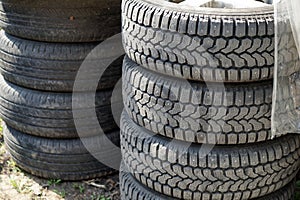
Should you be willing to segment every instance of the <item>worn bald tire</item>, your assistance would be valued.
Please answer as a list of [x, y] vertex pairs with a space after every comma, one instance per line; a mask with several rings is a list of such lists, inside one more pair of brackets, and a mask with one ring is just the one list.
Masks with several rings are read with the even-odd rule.
[[[92, 155], [97, 155], [97, 153], [101, 153], [101, 155], [107, 155], [110, 160], [114, 160], [119, 163], [121, 157], [120, 152], [116, 152], [112, 153], [110, 147], [105, 144], [103, 136], [99, 136], [87, 138], [62, 140], [41, 138], [24, 134], [15, 130], [10, 127], [6, 127], [4, 130], [4, 137], [6, 146], [13, 159], [19, 167], [32, 174], [38, 176], [45, 178], [68, 180], [76, 180], [89, 179], [107, 175], [116, 171], [101, 163]], [[117, 145], [119, 142], [119, 132], [114, 132], [107, 134], [108, 139]], [[94, 152], [89, 152], [86, 148], [87, 143]]]
[[[152, 190], [151, 190], [140, 183], [129, 173], [128, 172], [126, 168], [123, 163], [120, 169], [120, 184], [121, 196], [121, 200], [141, 200], [139, 199], [148, 200], [173, 200], [176, 198], [172, 198], [156, 192]], [[253, 200], [294, 200], [295, 188], [295, 181], [293, 181], [289, 183], [289, 184], [282, 188], [270, 194], [263, 197], [256, 198]]]
[[49, 0], [45, 1], [41, 0], [34, 1], [26, 0], [22, 1], [14, 0], [1, 0], [0, 13], [0, 25], [6, 32], [21, 38], [26, 38], [31, 40], [35, 40], [51, 42], [83, 42], [102, 41], [111, 36], [120, 32], [120, 26], [121, 22], [120, 15], [120, 10], [121, 2], [118, 0], [88, 0], [84, 1], [78, 0]]
[[[112, 90], [97, 92], [95, 99], [91, 102], [89, 98], [91, 97], [89, 93], [82, 92], [80, 98], [76, 97], [72, 98], [72, 93], [55, 93], [26, 89], [13, 84], [5, 80], [0, 76], [0, 117], [10, 126], [22, 132], [38, 136], [52, 138], [77, 138], [79, 129], [81, 133], [86, 132], [81, 137], [96, 135], [100, 133], [98, 126], [100, 125], [104, 132], [106, 132], [119, 129], [114, 120], [111, 109], [111, 104], [110, 99], [112, 94]], [[98, 117], [97, 123], [91, 120], [94, 116], [94, 113]], [[73, 115], [73, 112], [77, 114], [75, 119]], [[77, 120], [77, 127], [75, 127], [75, 120]], [[72, 99], [74, 106], [72, 108]], [[94, 108], [96, 112], [92, 112]]]
[[123, 31], [123, 37], [124, 47], [126, 52], [132, 60], [151, 70], [170, 75], [187, 79], [214, 82], [247, 82], [271, 79], [273, 75], [274, 55], [274, 20], [273, 7], [269, 5], [257, 8], [232, 9], [201, 7], [190, 7], [162, 0], [155, 1], [147, 0], [125, 0], [122, 5]]
[[156, 133], [172, 138], [185, 141], [199, 143], [226, 144], [237, 144], [254, 143], [271, 139], [271, 122], [272, 82], [268, 81], [264, 82], [247, 84], [226, 84], [190, 82], [185, 80], [166, 76], [150, 71], [141, 67], [126, 57], [123, 64], [123, 97], [125, 109], [133, 120], [140, 125]]
[[[53, 43], [37, 42], [14, 37], [2, 31], [0, 33], [0, 51], [1, 55], [0, 62], [0, 71], [4, 78], [16, 84], [24, 87], [47, 91], [64, 92], [72, 92], [75, 79], [78, 72], [83, 62], [89, 54], [99, 43], [67, 43], [69, 44]], [[98, 90], [113, 88], [116, 83], [121, 76], [122, 57], [108, 67], [103, 75], [102, 75], [98, 85]], [[96, 64], [90, 66], [88, 76], [83, 80], [76, 80], [88, 84], [89, 82], [98, 83], [100, 66]], [[94, 61], [95, 63], [102, 62], [99, 54], [99, 60]]]
[[277, 139], [260, 143], [229, 146], [231, 145], [224, 145], [220, 146], [195, 144], [173, 140], [157, 135], [153, 136], [153, 133], [137, 125], [123, 112], [121, 123], [121, 149], [124, 163], [137, 180], [149, 188], [159, 193], [172, 197], [180, 199], [251, 199], [261, 197], [269, 194], [280, 189], [293, 180], [299, 170], [300, 158], [300, 136], [296, 134], [287, 135]]

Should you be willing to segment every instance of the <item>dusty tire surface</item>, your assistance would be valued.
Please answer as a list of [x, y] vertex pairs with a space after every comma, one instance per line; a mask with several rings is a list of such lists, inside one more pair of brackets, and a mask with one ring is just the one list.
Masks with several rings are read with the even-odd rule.
[[168, 137], [190, 142], [201, 143], [226, 144], [237, 144], [254, 143], [271, 139], [270, 127], [272, 96], [272, 82], [268, 81], [264, 82], [247, 84], [227, 84], [190, 82], [185, 80], [166, 76], [147, 70], [125, 57], [123, 65], [123, 96], [125, 109], [131, 118], [140, 125], [154, 132]]
[[[68, 180], [78, 180], [95, 178], [97, 177], [106, 175], [114, 172], [115, 170], [109, 168], [94, 158], [84, 145], [88, 143], [94, 149], [93, 153], [100, 152], [110, 154], [111, 149], [106, 147], [101, 136], [87, 138], [83, 138], [84, 143], [79, 139], [73, 139], [63, 140], [42, 138], [28, 135], [17, 131], [10, 127], [5, 127], [4, 132], [4, 137], [6, 146], [14, 161], [16, 161], [17, 165], [26, 171], [34, 175], [45, 178]], [[119, 143], [119, 132], [113, 132], [106, 135], [113, 142], [117, 144]], [[116, 157], [110, 159], [116, 159], [118, 155]]]
[[45, 1], [41, 0], [33, 1], [27, 0], [23, 1], [13, 0], [1, 0], [0, 15], [0, 25], [6, 32], [18, 37], [41, 41], [52, 42], [85, 42], [102, 41], [111, 36], [120, 32], [121, 19], [120, 14], [120, 10], [121, 2], [118, 0], [88, 0], [84, 1], [76, 0], [61, 0]]
[[236, 145], [232, 146], [228, 145], [215, 146], [211, 145], [203, 145], [181, 142], [156, 135], [137, 125], [129, 118], [127, 114], [123, 113], [121, 121], [121, 147], [124, 163], [137, 180], [147, 187], [157, 192], [174, 198], [183, 199], [253, 199], [267, 195], [283, 187], [294, 179], [299, 169], [300, 144], [299, 135], [293, 134], [289, 135], [273, 140], [254, 144]]
[[124, 49], [131, 59], [149, 69], [168, 75], [194, 80], [217, 82], [248, 82], [271, 79], [273, 75], [274, 55], [274, 14], [273, 7], [269, 5], [257, 8], [233, 9], [198, 7], [189, 7], [161, 0], [156, 1], [144, 0], [127, 0], [122, 2], [122, 20]]
[[[82, 100], [90, 97], [88, 93], [82, 93], [81, 99], [73, 99], [76, 103], [77, 107], [72, 107], [72, 97], [72, 93], [55, 93], [26, 89], [13, 84], [0, 77], [0, 117], [10, 126], [22, 132], [38, 136], [52, 138], [77, 138], [78, 134], [74, 123], [73, 112], [79, 113], [77, 116], [82, 126], [78, 127], [82, 131], [80, 132], [86, 131], [85, 137], [99, 134], [98, 124], [99, 126], [99, 123], [104, 132], [110, 131], [119, 129], [114, 120], [111, 109], [111, 104], [110, 99], [112, 94], [111, 90], [96, 92], [95, 105], [87, 105]], [[94, 108], [98, 119], [97, 124], [90, 122], [90, 118], [92, 117], [88, 111], [93, 110]]]
[[[2, 31], [0, 33], [0, 51], [1, 55], [0, 62], [0, 70], [5, 79], [18, 85], [29, 88], [40, 90], [60, 92], [72, 92], [76, 76], [82, 64], [89, 54], [99, 43], [95, 42], [91, 43], [67, 43], [69, 44], [39, 42], [18, 38], [17, 38]], [[113, 87], [121, 76], [122, 58], [119, 58], [108, 67], [103, 75], [102, 75], [98, 85], [98, 90], [108, 89]], [[89, 77], [87, 77], [83, 80], [77, 80], [85, 83], [92, 82], [98, 82], [99, 77], [97, 75], [99, 70], [97, 64], [89, 69]], [[98, 62], [102, 62], [100, 58]]]
[[[125, 165], [121, 163], [120, 174], [120, 184], [121, 196], [121, 200], [141, 200], [139, 199], [148, 200], [173, 200], [176, 198], [171, 198], [167, 196], [158, 193], [144, 186], [135, 179], [127, 170]], [[265, 196], [263, 197], [253, 199], [255, 200], [294, 200], [295, 188], [295, 182], [293, 181], [284, 187], [276, 191], [275, 192]]]

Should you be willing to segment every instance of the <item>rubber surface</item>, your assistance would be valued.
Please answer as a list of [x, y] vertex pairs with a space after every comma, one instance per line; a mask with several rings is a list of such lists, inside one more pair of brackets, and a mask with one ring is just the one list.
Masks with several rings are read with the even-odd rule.
[[[101, 163], [93, 157], [94, 154], [100, 153], [104, 155], [106, 154], [112, 156], [111, 149], [104, 144], [102, 136], [98, 136], [89, 138], [82, 138], [83, 142], [79, 139], [60, 140], [54, 139], [47, 139], [24, 134], [15, 130], [10, 127], [6, 127], [4, 130], [4, 137], [6, 146], [13, 159], [19, 167], [32, 174], [38, 176], [45, 178], [68, 180], [79, 180], [95, 178], [113, 173], [115, 170], [109, 168], [105, 165]], [[119, 143], [119, 132], [113, 132], [106, 135], [113, 142], [117, 144]], [[93, 155], [85, 147], [84, 144], [89, 144], [92, 149], [93, 147]], [[117, 159], [121, 156], [116, 154], [115, 157], [111, 157], [110, 159]]]
[[[2, 31], [0, 33], [0, 51], [1, 55], [0, 62], [0, 70], [2, 75], [9, 81], [21, 86], [34, 89], [59, 92], [71, 92], [73, 89], [74, 81], [79, 70], [83, 62], [89, 54], [100, 43], [70, 43], [66, 44], [38, 42], [17, 38]], [[121, 76], [122, 57], [108, 67], [103, 75], [102, 75], [98, 85], [98, 90], [106, 89], [114, 87], [116, 83]], [[77, 80], [85, 83], [90, 82], [98, 82], [99, 77], [97, 76], [100, 66], [94, 65], [89, 68], [89, 76], [82, 80]], [[100, 57], [99, 60], [93, 61], [96, 63], [101, 61]]]
[[[111, 104], [110, 100], [112, 92], [111, 90], [104, 91], [96, 93], [95, 102], [95, 107], [89, 103], [89, 93], [82, 93], [81, 97], [73, 99], [75, 105], [72, 110], [72, 93], [53, 93], [27, 89], [15, 85], [5, 80], [0, 76], [0, 117], [10, 126], [22, 132], [38, 136], [52, 138], [77, 138], [78, 136], [76, 128], [74, 123], [73, 112], [76, 112], [80, 125], [76, 127], [87, 134], [83, 136], [90, 136], [99, 134], [99, 130], [97, 127], [100, 125], [104, 132], [119, 129], [113, 118], [111, 111]], [[98, 121], [96, 124], [90, 120], [93, 116], [88, 112], [93, 111], [94, 108], [96, 111], [91, 113], [96, 114]]]
[[251, 199], [261, 197], [269, 194], [281, 188], [293, 180], [299, 170], [300, 158], [300, 136], [296, 134], [289, 135], [270, 141], [253, 144], [229, 146], [231, 145], [219, 146], [194, 144], [172, 140], [156, 135], [137, 125], [124, 113], [121, 120], [121, 145], [123, 160], [125, 164], [137, 180], [149, 188], [157, 192], [172, 197], [180, 199]]
[[83, 42], [102, 41], [111, 36], [120, 32], [121, 19], [120, 12], [121, 0], [87, 0], [83, 1], [79, 0], [38, 0], [34, 1], [26, 0], [22, 1], [16, 0], [1, 0], [0, 9], [0, 25], [6, 32], [18, 37], [41, 41], [54, 42]]
[[260, 8], [236, 9], [194, 7], [184, 6], [162, 0], [155, 1], [147, 0], [125, 0], [122, 4], [122, 19], [124, 49], [131, 59], [147, 68], [161, 73], [186, 79], [215, 82], [246, 82], [272, 79], [273, 74], [274, 56], [274, 13], [272, 5]]
[[272, 82], [265, 82], [246, 84], [226, 84], [190, 82], [182, 79], [174, 78], [158, 74], [141, 67], [126, 57], [123, 64], [123, 98], [125, 108], [131, 118], [140, 125], [156, 133], [172, 138], [180, 140], [198, 143], [235, 144], [254, 143], [271, 139], [271, 122]]
[[[175, 198], [171, 198], [162, 194], [160, 194], [146, 187], [141, 184], [129, 173], [128, 172], [125, 166], [121, 164], [120, 173], [120, 184], [121, 196], [121, 200], [141, 200], [139, 199], [148, 200], [175, 200]], [[293, 181], [287, 185], [279, 190], [266, 196], [254, 199], [255, 200], [294, 200], [295, 188], [295, 181]]]

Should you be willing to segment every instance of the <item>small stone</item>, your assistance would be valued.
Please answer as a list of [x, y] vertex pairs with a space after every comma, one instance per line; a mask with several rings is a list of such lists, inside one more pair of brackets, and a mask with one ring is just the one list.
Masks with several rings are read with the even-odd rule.
[[42, 194], [42, 188], [38, 185], [33, 185], [31, 188], [32, 191], [34, 195], [39, 196]]

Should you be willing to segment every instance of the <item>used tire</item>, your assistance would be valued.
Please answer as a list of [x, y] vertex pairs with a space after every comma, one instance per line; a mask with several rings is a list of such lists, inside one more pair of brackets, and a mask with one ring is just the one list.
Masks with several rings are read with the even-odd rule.
[[[41, 138], [24, 134], [15, 130], [10, 127], [6, 127], [4, 130], [4, 137], [6, 146], [13, 159], [19, 167], [32, 174], [38, 176], [45, 178], [68, 180], [75, 180], [90, 179], [111, 174], [116, 170], [111, 169], [104, 164], [100, 163], [86, 148], [83, 144], [89, 144], [91, 148], [95, 149], [94, 153], [101, 151], [102, 154], [110, 155], [110, 159], [120, 159], [120, 155], [116, 154], [112, 158], [111, 149], [106, 147], [102, 136], [91, 137], [89, 138], [61, 140]], [[106, 135], [113, 142], [117, 144], [119, 143], [119, 132], [113, 132]]]
[[18, 37], [41, 41], [54, 42], [83, 42], [102, 41], [111, 36], [120, 32], [120, 26], [121, 22], [120, 11], [121, 2], [118, 0], [87, 0], [83, 1], [79, 0], [53, 0], [49, 1], [39, 0], [34, 1], [26, 0], [21, 1], [17, 0], [1, 0], [0, 13], [0, 25], [6, 32]]
[[[156, 192], [152, 190], [151, 190], [140, 183], [129, 173], [124, 165], [125, 164], [121, 164], [120, 173], [120, 184], [121, 196], [121, 200], [141, 200], [139, 199], [148, 200], [175, 200], [175, 198], [172, 198]], [[255, 200], [294, 200], [295, 188], [295, 181], [293, 181], [287, 185], [279, 190], [272, 193], [263, 197], [252, 199]]]
[[174, 78], [158, 74], [141, 67], [126, 57], [123, 64], [123, 96], [125, 109], [131, 118], [140, 125], [154, 132], [168, 137], [190, 142], [201, 143], [226, 144], [238, 144], [253, 143], [266, 140], [271, 139], [271, 133], [270, 129], [271, 125], [272, 82], [268, 81], [264, 82], [247, 84], [223, 84], [191, 82], [182, 79]]
[[121, 120], [121, 149], [125, 165], [138, 181], [147, 187], [159, 193], [172, 197], [180, 199], [251, 199], [264, 196], [278, 190], [286, 185], [293, 180], [299, 170], [300, 158], [300, 136], [296, 134], [287, 135], [277, 139], [261, 143], [229, 146], [230, 145], [214, 146], [211, 145], [201, 146], [194, 144], [172, 140], [156, 135], [137, 125], [124, 113]]
[[[54, 43], [36, 42], [14, 37], [2, 31], [0, 33], [0, 51], [1, 55], [0, 62], [0, 70], [5, 79], [9, 80], [9, 81], [21, 86], [40, 90], [60, 92], [72, 92], [75, 79], [81, 65], [88, 55], [99, 43], [70, 43], [66, 44]], [[110, 65], [102, 76], [98, 86], [98, 90], [108, 89], [113, 87], [121, 76], [122, 57]], [[90, 69], [89, 77], [84, 80], [80, 80], [86, 83], [90, 81], [98, 82], [97, 71], [99, 66], [94, 66], [95, 68]]]
[[[104, 91], [96, 93], [95, 104], [95, 108], [82, 100], [90, 97], [88, 93], [82, 92], [81, 99], [72, 98], [72, 93], [53, 93], [27, 89], [15, 85], [7, 81], [1, 76], [0, 79], [0, 117], [10, 126], [22, 132], [38, 136], [52, 138], [77, 138], [78, 136], [77, 130], [74, 123], [73, 112], [79, 113], [81, 126], [79, 127], [82, 132], [86, 131], [85, 137], [99, 134], [98, 124], [106, 132], [118, 129], [111, 112], [111, 104], [110, 99], [112, 94], [111, 90]], [[98, 120], [97, 125], [90, 121], [91, 116], [88, 111], [95, 109]], [[76, 107], [72, 107], [72, 100], [76, 102]]]
[[147, 68], [161, 73], [183, 78], [187, 79], [214, 82], [247, 82], [271, 79], [273, 75], [274, 55], [274, 20], [273, 7], [269, 5], [257, 8], [232, 9], [201, 7], [193, 7], [185, 6], [175, 3], [180, 1], [173, 1], [169, 2], [164, 0], [153, 1], [149, 0], [125, 0], [122, 4], [123, 32], [123, 39], [125, 51], [131, 59]]

